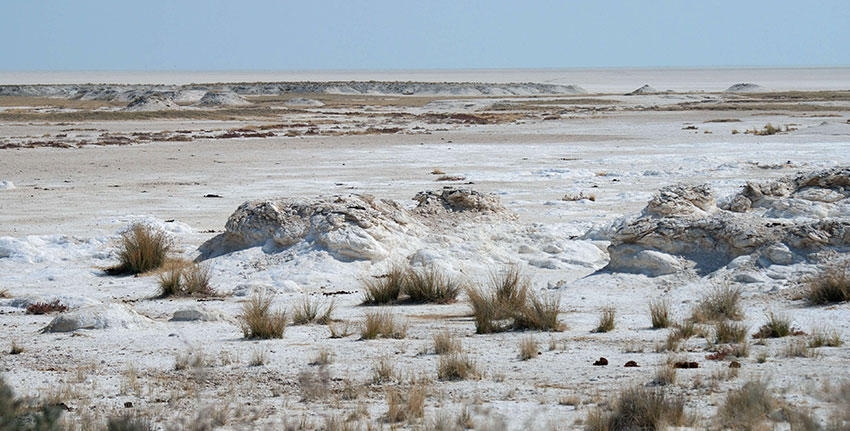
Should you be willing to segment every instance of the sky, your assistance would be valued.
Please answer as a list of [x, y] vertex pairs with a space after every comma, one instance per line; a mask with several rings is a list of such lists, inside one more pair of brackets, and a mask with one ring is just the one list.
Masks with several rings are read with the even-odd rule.
[[644, 0], [479, 1], [475, 0], [287, 0], [143, 0], [0, 0], [0, 71], [135, 70], [139, 71], [316, 70], [393, 70], [541, 68], [791, 66], [850, 66], [850, 1]]

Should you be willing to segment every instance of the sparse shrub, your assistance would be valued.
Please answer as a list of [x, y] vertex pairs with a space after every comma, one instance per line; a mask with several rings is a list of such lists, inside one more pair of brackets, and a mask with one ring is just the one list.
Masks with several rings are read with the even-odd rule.
[[329, 349], [325, 348], [321, 348], [317, 353], [313, 360], [311, 361], [309, 365], [318, 366], [323, 366], [328, 365], [333, 362], [333, 354]]
[[391, 267], [387, 273], [382, 275], [363, 279], [362, 286], [364, 293], [363, 305], [379, 305], [392, 303], [397, 301], [405, 286], [408, 281], [408, 273], [405, 268], [401, 265], [396, 264]]
[[617, 398], [613, 403], [613, 409], [607, 412], [600, 409], [592, 410], [587, 418], [585, 429], [589, 431], [632, 430], [662, 430], [669, 426], [680, 426], [685, 424], [684, 403], [683, 398], [670, 399], [660, 388], [652, 389], [640, 387], [631, 387], [620, 392]]
[[825, 328], [817, 328], [812, 331], [812, 335], [809, 339], [809, 347], [813, 348], [822, 347], [840, 347], [843, 343], [839, 336], [838, 332], [835, 329], [823, 327]]
[[659, 366], [652, 381], [650, 383], [651, 385], [656, 386], [664, 386], [671, 385], [675, 384], [677, 372], [676, 368], [673, 365], [673, 363], [668, 361], [668, 363]]
[[667, 336], [663, 349], [669, 351], [676, 351], [679, 347], [679, 343], [693, 337], [696, 333], [696, 328], [692, 320], [687, 320], [674, 325], [673, 329]]
[[671, 325], [670, 310], [670, 303], [666, 300], [654, 300], [649, 303], [652, 326], [653, 329], [667, 328]]
[[40, 315], [47, 314], [55, 312], [63, 312], [67, 310], [67, 306], [63, 305], [58, 299], [48, 303], [42, 302], [38, 302], [30, 304], [26, 307], [26, 314]]
[[816, 274], [806, 280], [806, 297], [811, 304], [818, 305], [832, 303], [845, 302], [850, 300], [850, 259], [839, 262], [835, 262], [827, 266]]
[[303, 369], [298, 373], [297, 380], [301, 391], [302, 397], [304, 401], [312, 401], [321, 399], [325, 397], [329, 394], [330, 384], [331, 380], [329, 370], [324, 366], [315, 368]]
[[615, 327], [615, 316], [616, 312], [615, 308], [611, 307], [605, 307], [602, 311], [597, 328], [593, 332], [602, 333], [612, 331]]
[[147, 419], [128, 414], [125, 414], [120, 416], [111, 418], [107, 421], [107, 431], [152, 431], [155, 429], [152, 423]]
[[722, 426], [732, 429], [744, 429], [748, 430], [759, 429], [758, 426], [766, 420], [768, 415], [773, 409], [776, 403], [774, 399], [767, 389], [767, 383], [760, 381], [748, 381], [741, 388], [730, 390], [723, 405], [718, 408], [718, 420]]
[[327, 324], [331, 321], [331, 315], [335, 307], [335, 302], [331, 301], [326, 307], [323, 307], [323, 302], [319, 296], [313, 301], [309, 295], [304, 295], [299, 302], [296, 303], [292, 310], [292, 321], [294, 325], [301, 325], [310, 323]]
[[700, 301], [692, 312], [692, 320], [698, 323], [703, 323], [711, 321], [717, 321], [725, 319], [740, 320], [743, 318], [743, 311], [740, 303], [741, 295], [740, 289], [727, 286], [716, 288], [704, 297]]
[[109, 275], [134, 274], [139, 274], [159, 268], [165, 261], [168, 253], [172, 246], [171, 241], [164, 232], [155, 230], [143, 224], [134, 224], [129, 230], [122, 234], [118, 252], [119, 264], [105, 270]]
[[539, 353], [538, 349], [539, 347], [537, 341], [531, 336], [527, 336], [522, 339], [520, 343], [520, 353], [519, 355], [520, 359], [524, 361], [537, 357], [538, 353]]
[[426, 303], [447, 304], [455, 301], [462, 288], [461, 284], [457, 281], [440, 272], [435, 266], [428, 266], [428, 267], [416, 270], [410, 268], [407, 273], [407, 281], [404, 285], [403, 293], [408, 296], [409, 301], [415, 303]]
[[770, 312], [768, 315], [768, 322], [761, 326], [757, 332], [752, 336], [755, 338], [779, 338], [791, 335], [795, 332], [791, 327], [791, 323], [788, 317]]
[[378, 338], [379, 337], [400, 339], [406, 336], [407, 325], [397, 322], [393, 314], [389, 312], [378, 311], [380, 312], [365, 313], [365, 319], [361, 333], [361, 338], [365, 340]]
[[372, 382], [375, 384], [381, 384], [398, 380], [398, 376], [395, 367], [395, 359], [389, 355], [383, 355], [378, 359], [373, 368], [373, 375]]
[[388, 422], [394, 423], [398, 422], [409, 421], [413, 419], [422, 418], [424, 415], [424, 403], [426, 396], [426, 390], [424, 386], [420, 385], [415, 385], [407, 391], [402, 391], [396, 388], [390, 388], [387, 392], [387, 397], [388, 411], [386, 417]]
[[209, 267], [203, 264], [191, 263], [179, 260], [172, 260], [165, 263], [166, 269], [159, 275], [160, 297], [179, 296], [213, 296], [215, 293], [210, 284], [211, 274]]
[[175, 356], [175, 365], [174, 369], [177, 371], [183, 370], [189, 368], [200, 368], [207, 365], [207, 358], [202, 350], [190, 350], [190, 351], [179, 353]]
[[454, 353], [440, 356], [438, 366], [438, 380], [449, 381], [462, 380], [476, 378], [479, 376], [476, 363], [465, 354], [461, 353]]
[[557, 320], [560, 304], [560, 298], [556, 296], [541, 298], [530, 291], [530, 280], [522, 274], [518, 266], [510, 266], [506, 271], [491, 274], [489, 288], [470, 287], [466, 289], [474, 315], [477, 334], [500, 332], [510, 330], [561, 330], [561, 325]]
[[818, 354], [814, 349], [810, 348], [806, 341], [802, 339], [794, 339], [789, 341], [786, 345], [783, 353], [785, 357], [794, 358], [794, 357], [805, 358], [809, 358], [814, 357]]
[[273, 297], [262, 293], [253, 296], [243, 307], [243, 313], [239, 316], [241, 329], [245, 338], [259, 338], [263, 339], [278, 338], [282, 338], [286, 325], [286, 313], [283, 311], [273, 311], [270, 309]]
[[460, 341], [447, 330], [443, 330], [433, 335], [434, 347], [435, 353], [439, 355], [448, 354], [460, 351], [462, 347]]
[[265, 349], [257, 347], [252, 352], [251, 360], [249, 362], [249, 366], [255, 367], [257, 366], [261, 366], [265, 365], [268, 361], [268, 353]]
[[741, 343], [746, 339], [748, 328], [742, 324], [724, 320], [722, 321], [718, 321], [715, 325], [715, 343]]
[[331, 320], [326, 323], [330, 332], [330, 338], [343, 338], [347, 337], [353, 333], [350, 322], [347, 321], [337, 322]]

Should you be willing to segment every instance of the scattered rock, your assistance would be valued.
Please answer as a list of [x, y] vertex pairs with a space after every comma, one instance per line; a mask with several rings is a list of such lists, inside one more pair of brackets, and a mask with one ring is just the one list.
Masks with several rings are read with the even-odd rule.
[[630, 360], [625, 363], [624, 367], [639, 367], [639, 366], [636, 361], [632, 360]]
[[210, 321], [229, 320], [229, 317], [219, 311], [209, 310], [203, 307], [197, 306], [188, 306], [190, 307], [179, 309], [174, 312], [170, 321]]
[[697, 362], [679, 361], [674, 363], [674, 368], [681, 369], [692, 369], [699, 368], [699, 364]]
[[595, 366], [604, 366], [608, 365], [608, 361], [606, 358], [602, 357], [600, 357], [599, 360], [596, 361], [592, 364]]
[[81, 329], [98, 329], [117, 328], [132, 329], [148, 327], [154, 323], [152, 320], [139, 314], [126, 306], [121, 304], [99, 304], [80, 308], [76, 310], [60, 314], [51, 321], [41, 332], [69, 332]]

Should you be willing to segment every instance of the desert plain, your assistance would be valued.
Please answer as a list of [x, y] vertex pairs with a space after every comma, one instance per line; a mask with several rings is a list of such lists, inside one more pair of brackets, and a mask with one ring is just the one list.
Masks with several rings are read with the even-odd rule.
[[[214, 83], [29, 83], [0, 85], [0, 373], [17, 397], [59, 408], [66, 429], [105, 429], [110, 418], [136, 417], [155, 429], [595, 429], [623, 392], [634, 388], [678, 402], [684, 417], [665, 420], [676, 429], [848, 429], [850, 309], [846, 302], [814, 304], [807, 290], [828, 271], [847, 273], [850, 241], [850, 91], [847, 70], [755, 70], [692, 72], [677, 82], [675, 70], [607, 75], [618, 85], [528, 82], [518, 73], [505, 79], [453, 81], [352, 80]], [[116, 265], [122, 236], [137, 224], [165, 234], [172, 246], [169, 258], [195, 262], [207, 271], [214, 296], [162, 296], [163, 268], [134, 275], [110, 275], [106, 269]], [[528, 281], [529, 294], [557, 307], [557, 326], [545, 330], [518, 328], [509, 321], [503, 331], [480, 333], [469, 298], [512, 270]], [[456, 301], [414, 304], [401, 298], [386, 305], [363, 305], [365, 288], [400, 267], [435, 271], [460, 286]], [[248, 338], [241, 327], [246, 306], [260, 294], [289, 317], [282, 338]], [[720, 318], [698, 318], [700, 305], [721, 292], [735, 292], [740, 313]], [[727, 410], [743, 387], [764, 389], [764, 411], [738, 417]], [[387, 337], [364, 337], [365, 320], [374, 315], [392, 316], [400, 329]], [[446, 355], [462, 356], [475, 371], [460, 379], [440, 374]], [[291, 319], [306, 302], [332, 312], [320, 323], [298, 324]], [[670, 326], [654, 329], [649, 306], [661, 304], [669, 313]], [[761, 329], [772, 320], [786, 321], [790, 334], [774, 337]], [[65, 310], [34, 315], [32, 305], [59, 302]], [[451, 339], [455, 354], [437, 354], [434, 339]], [[677, 340], [673, 334], [686, 326], [694, 333]], [[730, 339], [718, 333], [730, 327], [741, 333]], [[614, 328], [600, 329], [607, 312]]]

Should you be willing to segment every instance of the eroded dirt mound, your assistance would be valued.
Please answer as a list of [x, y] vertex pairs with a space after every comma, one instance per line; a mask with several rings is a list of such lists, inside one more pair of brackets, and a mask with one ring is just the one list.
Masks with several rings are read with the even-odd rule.
[[608, 250], [611, 260], [606, 269], [611, 271], [644, 273], [653, 276], [667, 274], [691, 268], [703, 273], [714, 271], [739, 256], [756, 255], [766, 260], [766, 264], [784, 264], [807, 259], [812, 254], [829, 248], [842, 249], [850, 245], [850, 168], [844, 167], [807, 173], [762, 184], [748, 183], [741, 192], [717, 207], [708, 186], [675, 185], [663, 188], [650, 202], [639, 217], [624, 222], [615, 228]]
[[179, 106], [169, 95], [161, 93], [149, 93], [137, 97], [130, 102], [125, 109], [128, 111], [156, 111], [178, 109]]

